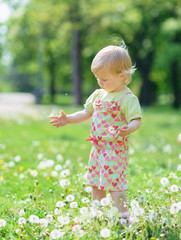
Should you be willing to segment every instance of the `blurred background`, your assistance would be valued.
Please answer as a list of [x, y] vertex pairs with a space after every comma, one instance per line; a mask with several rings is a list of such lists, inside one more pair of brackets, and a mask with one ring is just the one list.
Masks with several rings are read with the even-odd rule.
[[156, 1], [148, 0], [47, 0], [0, 0], [0, 94], [11, 93], [32, 93], [35, 97], [36, 103], [41, 104], [73, 104], [78, 105], [84, 102], [87, 96], [98, 87], [95, 78], [90, 70], [91, 61], [97, 52], [102, 48], [110, 44], [120, 44], [122, 39], [124, 40], [137, 70], [133, 77], [133, 81], [129, 86], [132, 90], [139, 98], [142, 106], [159, 105], [168, 105], [174, 108], [179, 108], [181, 103], [181, 1], [179, 0], [158, 0]]

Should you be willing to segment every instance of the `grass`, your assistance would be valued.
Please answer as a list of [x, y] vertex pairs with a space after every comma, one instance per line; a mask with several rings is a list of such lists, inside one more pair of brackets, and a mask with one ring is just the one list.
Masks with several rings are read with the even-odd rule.
[[[119, 225], [117, 216], [112, 220], [109, 215], [113, 203], [105, 207], [99, 205], [97, 215], [92, 218], [91, 193], [86, 190], [84, 175], [87, 169], [87, 165], [91, 143], [84, 140], [89, 137], [90, 122], [67, 126], [57, 129], [50, 125], [48, 115], [54, 107], [47, 107], [47, 113], [39, 119], [24, 116], [14, 117], [7, 119], [0, 118], [0, 183], [1, 193], [0, 198], [1, 202], [0, 213], [0, 239], [57, 239], [54, 230], [59, 229], [63, 232], [63, 239], [104, 239], [100, 234], [101, 229], [108, 228], [112, 234], [105, 239], [180, 239], [181, 215], [181, 210], [173, 214], [170, 210], [173, 204], [181, 201], [180, 193], [181, 189], [181, 171], [176, 171], [180, 161], [180, 146], [177, 141], [177, 137], [180, 131], [180, 117], [181, 111], [176, 111], [172, 109], [156, 107], [143, 110], [144, 117], [141, 128], [130, 136], [130, 157], [127, 175], [129, 186], [127, 195], [130, 206], [130, 211], [135, 219], [135, 223], [129, 227]], [[30, 215], [35, 215], [42, 219], [46, 219], [46, 225], [34, 223], [30, 220]], [[73, 209], [65, 198], [69, 195], [73, 195], [78, 206]], [[63, 224], [58, 220], [58, 216], [69, 216], [69, 224]], [[67, 179], [71, 183], [64, 187], [59, 186], [62, 179]], [[70, 113], [81, 108], [64, 107], [65, 112]], [[48, 160], [54, 160], [49, 162], [49, 166], [38, 168], [39, 164]], [[169, 180], [169, 184], [164, 187], [160, 181], [164, 177]], [[132, 200], [137, 200], [139, 205], [136, 209], [131, 207]], [[55, 207], [58, 201], [64, 202], [65, 206], [61, 208]], [[88, 213], [82, 215], [79, 210], [87, 206]], [[173, 185], [177, 185], [179, 189], [175, 193], [169, 188]], [[63, 169], [70, 172], [67, 177], [62, 176]], [[26, 220], [25, 224], [18, 223], [22, 217]], [[2, 226], [2, 219], [6, 221], [6, 226]], [[63, 167], [59, 171], [57, 165]], [[83, 198], [89, 199], [87, 203]]]

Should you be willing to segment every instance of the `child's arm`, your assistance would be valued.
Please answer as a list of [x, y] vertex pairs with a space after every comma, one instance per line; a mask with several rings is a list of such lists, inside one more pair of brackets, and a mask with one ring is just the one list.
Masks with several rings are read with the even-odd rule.
[[118, 135], [123, 137], [135, 131], [140, 127], [141, 123], [141, 118], [137, 118], [132, 120], [131, 121], [129, 124], [125, 125], [120, 128], [118, 128]]
[[50, 121], [50, 123], [51, 123], [58, 128], [59, 127], [63, 126], [69, 123], [80, 123], [88, 120], [92, 115], [91, 113], [86, 110], [81, 110], [83, 111], [76, 112], [72, 114], [68, 115], [63, 111], [61, 109], [60, 113], [62, 113], [58, 116], [53, 116], [49, 117], [54, 120]]

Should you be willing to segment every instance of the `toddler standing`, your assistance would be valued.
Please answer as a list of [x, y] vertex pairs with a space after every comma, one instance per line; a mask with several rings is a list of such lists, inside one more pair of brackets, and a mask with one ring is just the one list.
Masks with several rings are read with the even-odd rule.
[[91, 141], [93, 145], [91, 151], [89, 159], [87, 178], [87, 184], [92, 186], [92, 194], [93, 200], [100, 200], [106, 196], [106, 191], [109, 191], [115, 204], [121, 216], [121, 223], [129, 222], [129, 214], [127, 206], [127, 200], [125, 192], [128, 188], [126, 177], [126, 173], [128, 162], [129, 134], [135, 131], [140, 127], [141, 121], [141, 110], [139, 102], [137, 98], [127, 86], [131, 80], [131, 76], [135, 70], [132, 65], [130, 57], [126, 48], [119, 46], [114, 46], [110, 45], [100, 50], [92, 61], [91, 70], [95, 76], [100, 87], [91, 94], [84, 105], [84, 110], [68, 115], [61, 110], [61, 115], [50, 117], [53, 119], [50, 123], [57, 127], [60, 127], [70, 123], [78, 123], [86, 121], [92, 117], [91, 132], [91, 137], [86, 141]]

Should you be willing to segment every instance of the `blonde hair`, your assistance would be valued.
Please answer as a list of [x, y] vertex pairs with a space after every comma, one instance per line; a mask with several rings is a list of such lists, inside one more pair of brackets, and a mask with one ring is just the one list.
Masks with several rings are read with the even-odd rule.
[[129, 55], [128, 51], [125, 45], [121, 46], [119, 46], [109, 45], [98, 52], [94, 58], [91, 65], [91, 71], [95, 74], [107, 68], [109, 69], [111, 73], [116, 74], [123, 72], [125, 75], [125, 83], [128, 84], [131, 82], [131, 75], [135, 72], [136, 68], [133, 66], [132, 65], [131, 59]]

